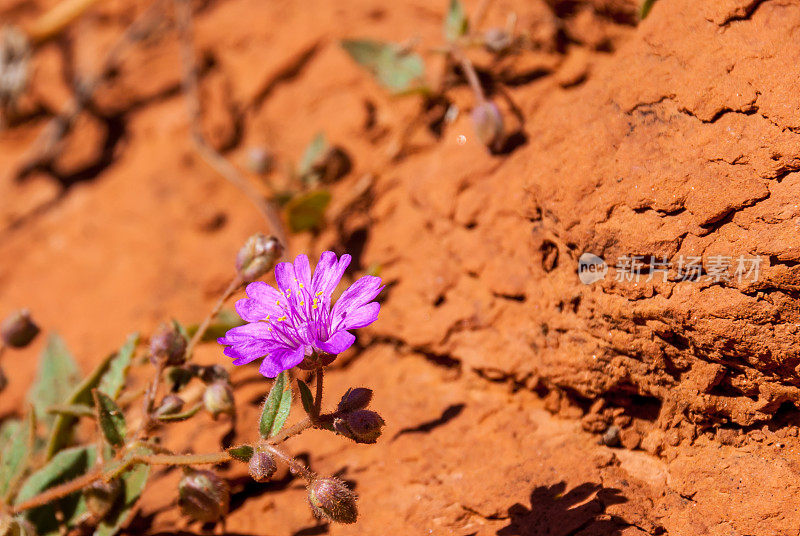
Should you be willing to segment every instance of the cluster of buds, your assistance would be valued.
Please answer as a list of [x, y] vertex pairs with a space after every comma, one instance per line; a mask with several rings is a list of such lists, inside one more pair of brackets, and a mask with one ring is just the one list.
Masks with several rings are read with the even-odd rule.
[[380, 436], [385, 422], [379, 414], [366, 408], [371, 401], [373, 393], [369, 388], [351, 388], [345, 393], [340, 401], [335, 414], [332, 426], [337, 433], [353, 440], [358, 443], [375, 443]]

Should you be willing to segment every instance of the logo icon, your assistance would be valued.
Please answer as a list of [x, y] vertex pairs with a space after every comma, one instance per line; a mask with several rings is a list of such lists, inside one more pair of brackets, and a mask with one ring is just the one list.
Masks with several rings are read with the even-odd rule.
[[586, 252], [581, 255], [579, 259], [578, 276], [583, 284], [589, 285], [603, 279], [606, 275], [608, 271], [608, 267], [605, 261], [600, 257], [591, 253]]

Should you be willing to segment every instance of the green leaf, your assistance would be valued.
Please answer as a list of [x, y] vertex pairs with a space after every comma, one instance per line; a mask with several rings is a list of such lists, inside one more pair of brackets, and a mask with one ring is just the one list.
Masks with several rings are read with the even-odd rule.
[[[230, 309], [223, 309], [214, 318], [201, 339], [202, 342], [214, 341], [218, 338], [224, 336], [227, 331], [234, 328], [246, 324], [239, 315]], [[199, 328], [199, 324], [194, 324], [187, 327], [185, 331], [186, 335], [190, 337], [194, 335]]]
[[150, 467], [145, 464], [140, 464], [131, 468], [121, 475], [123, 486], [123, 496], [118, 504], [98, 525], [94, 532], [94, 536], [113, 536], [118, 533], [123, 526], [127, 523], [146, 485], [150, 471]]
[[352, 59], [374, 75], [378, 82], [393, 92], [398, 93], [407, 91], [416, 86], [422, 85], [425, 67], [422, 58], [418, 55], [405, 50], [397, 44], [370, 40], [342, 40], [342, 46]]
[[98, 390], [94, 390], [93, 394], [95, 402], [95, 409], [99, 426], [109, 444], [115, 447], [120, 447], [124, 445], [126, 433], [126, 425], [124, 416], [122, 412], [115, 402], [107, 395]]
[[468, 21], [463, 6], [459, 0], [451, 0], [448, 12], [445, 18], [443, 30], [445, 38], [449, 42], [454, 42], [459, 38], [467, 33], [468, 29]]
[[29, 461], [36, 427], [35, 412], [30, 410], [24, 424], [15, 423], [16, 426], [9, 427], [9, 431], [13, 431], [13, 434], [3, 441], [0, 456], [0, 500], [8, 496], [9, 492], [13, 492], [14, 485], [22, 475]]
[[63, 341], [58, 335], [53, 334], [48, 339], [47, 345], [42, 354], [40, 360], [38, 376], [28, 396], [30, 403], [34, 406], [38, 420], [45, 423], [49, 427], [57, 417], [47, 413], [47, 408], [53, 405], [66, 403], [69, 396], [80, 381], [80, 373], [78, 367], [70, 354]]
[[640, 21], [646, 18], [651, 10], [656, 0], [642, 0], [639, 11]]
[[249, 445], [242, 445], [227, 449], [228, 454], [229, 454], [234, 458], [245, 463], [248, 462], [254, 453], [254, 448]]
[[324, 221], [324, 212], [331, 199], [331, 194], [326, 190], [316, 190], [309, 192], [297, 195], [290, 200], [285, 207], [289, 227], [292, 232], [300, 232], [313, 229], [317, 229], [321, 227]]
[[[75, 447], [60, 451], [44, 466], [30, 475], [22, 486], [16, 498], [15, 504], [19, 504], [54, 486], [73, 479], [86, 473], [93, 463], [95, 455], [94, 447]], [[36, 527], [38, 534], [43, 535], [57, 531], [59, 526], [54, 514], [57, 509], [63, 513], [65, 519], [72, 519], [81, 499], [80, 495], [76, 493], [58, 500], [58, 507], [50, 504], [27, 511], [26, 516]]]
[[314, 164], [322, 157], [329, 146], [324, 133], [320, 131], [307, 147], [299, 163], [297, 172], [299, 176], [307, 182], [310, 174], [312, 173]]
[[314, 406], [314, 398], [312, 393], [308, 385], [302, 380], [298, 379], [298, 385], [300, 393], [302, 404], [304, 409], [306, 413], [311, 414], [313, 410]]
[[288, 386], [288, 375], [285, 370], [276, 377], [275, 382], [265, 402], [260, 421], [260, 435], [264, 438], [270, 437], [275, 435], [279, 432], [286, 420], [290, 412], [292, 395], [290, 386]]
[[[83, 381], [78, 384], [65, 400], [48, 405], [46, 409], [52, 414], [50, 410], [65, 406], [85, 405], [88, 409], [93, 405], [92, 390], [98, 388], [112, 398], [116, 398], [124, 385], [126, 374], [131, 362], [134, 350], [138, 340], [138, 334], [131, 334], [119, 351], [106, 357]], [[57, 452], [69, 443], [77, 416], [64, 412], [57, 412], [47, 447], [47, 459], [51, 458]]]
[[116, 400], [125, 384], [127, 373], [130, 366], [139, 337], [138, 332], [130, 335], [126, 341], [117, 353], [112, 355], [99, 383], [97, 387], [99, 391], [108, 395], [111, 399]]

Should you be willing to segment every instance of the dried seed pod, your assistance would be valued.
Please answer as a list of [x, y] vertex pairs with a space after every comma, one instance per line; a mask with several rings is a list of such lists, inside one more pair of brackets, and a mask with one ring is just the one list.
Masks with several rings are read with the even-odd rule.
[[265, 451], [257, 450], [250, 459], [249, 464], [249, 474], [256, 482], [265, 482], [271, 479], [272, 475], [277, 471], [277, 465], [273, 455]]
[[248, 282], [252, 282], [268, 272], [283, 253], [283, 247], [277, 238], [260, 233], [256, 233], [250, 237], [239, 251], [236, 260], [236, 268], [243, 281]]
[[19, 348], [25, 347], [33, 341], [40, 331], [39, 327], [33, 322], [27, 309], [22, 309], [14, 312], [5, 319], [0, 327], [0, 335], [4, 343], [10, 347]]
[[203, 402], [206, 409], [215, 418], [220, 414], [233, 414], [235, 411], [235, 407], [232, 389], [229, 383], [224, 381], [218, 381], [208, 386], [205, 391], [203, 397]]
[[379, 414], [373, 411], [361, 409], [347, 413], [341, 417], [334, 420], [333, 425], [335, 431], [340, 434], [353, 440], [358, 443], [375, 443], [380, 436], [385, 422]]
[[356, 494], [350, 490], [344, 482], [333, 477], [315, 479], [308, 485], [308, 498], [312, 511], [317, 517], [340, 523], [353, 524], [357, 519]]
[[229, 512], [230, 491], [227, 483], [212, 471], [189, 469], [179, 483], [179, 505], [182, 513], [192, 519], [203, 523], [216, 522]]
[[337, 407], [338, 411], [342, 413], [359, 409], [367, 408], [373, 396], [373, 392], [371, 389], [359, 387], [360, 388], [349, 388], [342, 397]]
[[109, 482], [105, 482], [101, 480], [96, 481], [91, 484], [84, 490], [84, 494], [87, 510], [92, 516], [95, 521], [103, 520], [117, 503], [121, 496], [122, 492], [122, 482], [118, 479], [114, 479]]
[[484, 101], [476, 106], [473, 110], [471, 116], [475, 132], [480, 141], [486, 146], [490, 148], [495, 148], [502, 140], [504, 133], [504, 124], [502, 115], [497, 106], [492, 101]]
[[184, 364], [186, 359], [186, 354], [187, 342], [184, 336], [173, 326], [166, 324], [162, 324], [156, 333], [151, 339], [150, 344], [150, 359], [155, 364], [161, 363], [166, 366], [180, 366]]

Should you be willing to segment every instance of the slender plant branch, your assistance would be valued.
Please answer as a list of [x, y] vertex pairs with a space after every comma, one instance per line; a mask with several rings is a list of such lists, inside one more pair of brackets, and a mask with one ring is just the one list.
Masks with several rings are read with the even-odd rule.
[[155, 454], [138, 456], [134, 458], [134, 462], [152, 465], [189, 466], [190, 465], [214, 465], [234, 459], [231, 455], [224, 451], [215, 453], [201, 454], [171, 455], [173, 454]]
[[486, 101], [485, 93], [472, 63], [458, 46], [454, 45], [451, 48], [450, 53], [460, 65], [466, 77], [468, 82], [474, 93], [479, 105]]
[[51, 488], [29, 499], [9, 508], [14, 515], [30, 509], [42, 506], [78, 491], [91, 484], [96, 481], [101, 479], [101, 473], [99, 469], [95, 469], [77, 478], [60, 485]]
[[37, 19], [27, 30], [28, 36], [34, 44], [40, 43], [56, 35], [67, 26], [81, 15], [92, 6], [98, 2], [98, 0], [63, 0]]
[[237, 275], [233, 279], [220, 297], [215, 305], [204, 319], [196, 331], [187, 345], [186, 352], [187, 358], [190, 358], [196, 346], [200, 341], [207, 330], [213, 319], [220, 311], [229, 298], [242, 286], [243, 282], [241, 276]]
[[280, 218], [271, 202], [264, 198], [242, 175], [237, 168], [207, 142], [202, 132], [196, 56], [193, 43], [192, 9], [190, 0], [175, 0], [177, 11], [177, 21], [181, 44], [183, 73], [183, 88], [186, 99], [187, 110], [190, 119], [191, 137], [197, 151], [210, 167], [236, 187], [256, 206], [265, 218], [272, 232], [282, 244], [287, 244], [286, 235]]
[[285, 429], [277, 435], [269, 439], [266, 443], [268, 444], [275, 445], [279, 444], [296, 435], [310, 428], [314, 427], [314, 423], [310, 417], [309, 417], [302, 420], [290, 427]]
[[159, 389], [163, 374], [164, 366], [163, 362], [156, 363], [156, 371], [154, 377], [150, 386], [146, 392], [143, 404], [143, 418], [136, 435], [140, 439], [146, 439], [148, 433], [154, 421], [153, 416], [154, 403]]

